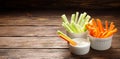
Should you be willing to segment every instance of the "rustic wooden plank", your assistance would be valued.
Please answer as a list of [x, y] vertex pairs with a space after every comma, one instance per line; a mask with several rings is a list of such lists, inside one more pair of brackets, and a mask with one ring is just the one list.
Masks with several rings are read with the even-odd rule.
[[[57, 25], [61, 26], [62, 22], [62, 20], [60, 16], [62, 15], [62, 14], [57, 17], [58, 16], [53, 16], [47, 15], [49, 16], [42, 16], [40, 13], [38, 16], [34, 16], [30, 17], [24, 16], [22, 15], [18, 17], [14, 16], [14, 17], [9, 15], [9, 17], [5, 17], [5, 16], [0, 17], [0, 25], [38, 25], [36, 26], [43, 25]], [[108, 20], [109, 22], [113, 22], [111, 21], [115, 22], [115, 25], [120, 26], [118, 23], [120, 22], [119, 20], [119, 16], [117, 17], [114, 16], [116, 15], [102, 15], [102, 16], [98, 14], [97, 16], [93, 15], [91, 16], [94, 18], [99, 18], [104, 21], [104, 20]], [[70, 18], [70, 14], [65, 14], [69, 17], [67, 18]], [[35, 13], [30, 14], [32, 15], [36, 15], [36, 11]], [[89, 14], [93, 14], [95, 13], [91, 13]], [[72, 14], [71, 11], [70, 13]], [[54, 14], [56, 14], [55, 12]]]
[[[0, 37], [0, 48], [68, 48], [68, 46], [67, 42], [58, 37]], [[120, 43], [119, 37], [113, 37], [112, 46], [112, 48], [120, 48], [120, 44], [119, 41]]]
[[0, 48], [68, 48], [68, 46], [67, 42], [58, 37], [0, 37]]
[[[1, 33], [0, 31], [0, 36], [57, 36], [56, 31], [59, 30], [63, 31], [65, 34], [65, 29], [62, 28], [64, 27], [58, 26], [1, 26], [0, 29]], [[120, 34], [120, 32], [118, 31], [115, 36], [119, 36]], [[119, 31], [120, 27], [115, 26], [118, 28]]]
[[5, 59], [63, 59], [69, 56], [70, 54], [70, 52], [66, 49], [0, 49], [0, 58]]
[[65, 30], [60, 26], [61, 27], [57, 26], [1, 26], [0, 29], [1, 33], [0, 31], [0, 36], [57, 36], [56, 31], [58, 30], [62, 30], [64, 33]]
[[36, 26], [43, 25], [61, 25], [62, 21], [63, 20], [59, 17], [26, 17], [28, 16], [24, 17], [15, 17], [9, 16], [11, 17], [0, 17], [0, 25], [38, 25]]
[[87, 59], [85, 58], [90, 59], [119, 59], [120, 58], [119, 54], [120, 56], [120, 49], [111, 49], [104, 51], [96, 51], [91, 49], [91, 50], [88, 54], [81, 56], [76, 55], [69, 53], [71, 52], [67, 49], [0, 49], [0, 58], [5, 59]]
[[114, 36], [116, 35], [113, 36], [112, 44], [112, 48], [120, 48], [120, 43], [119, 45], [120, 41], [120, 36], [116, 36], [118, 35]]

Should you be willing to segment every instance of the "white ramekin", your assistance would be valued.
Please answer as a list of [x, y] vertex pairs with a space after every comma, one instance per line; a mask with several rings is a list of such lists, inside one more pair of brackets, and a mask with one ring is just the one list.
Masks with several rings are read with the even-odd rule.
[[[72, 39], [76, 42], [76, 40], [78, 45], [74, 46], [73, 47], [70, 43], [69, 46], [69, 48], [71, 52], [72, 53], [78, 55], [84, 55], [88, 53], [90, 49], [90, 41], [88, 39], [80, 38], [76, 38]], [[85, 42], [85, 43], [84, 44], [84, 42]]]
[[113, 36], [111, 36], [107, 38], [97, 38], [90, 35], [89, 34], [89, 38], [91, 43], [91, 48], [95, 49], [96, 50], [102, 50], [100, 51], [105, 50], [106, 50], [110, 48], [111, 47], [112, 39]]

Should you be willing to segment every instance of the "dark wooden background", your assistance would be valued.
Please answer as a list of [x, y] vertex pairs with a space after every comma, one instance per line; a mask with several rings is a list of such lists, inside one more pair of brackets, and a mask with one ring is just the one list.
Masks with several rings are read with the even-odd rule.
[[0, 6], [1, 10], [3, 8], [24, 8], [22, 9], [27, 8], [33, 8], [48, 9], [72, 9], [77, 8], [78, 9], [82, 8], [89, 9], [113, 9], [120, 8], [120, 0], [0, 0]]
[[[118, 0], [0, 0], [0, 59], [120, 59], [120, 23], [120, 13], [119, 9], [120, 5], [120, 1]], [[62, 21], [61, 17], [60, 16], [65, 13], [69, 18], [71, 15], [71, 14], [76, 12], [77, 11], [81, 12], [79, 13], [86, 12], [94, 18], [100, 18], [102, 21], [107, 20], [110, 22], [114, 21], [117, 28], [118, 28], [118, 32], [114, 35], [112, 43], [112, 47], [109, 50], [105, 51], [98, 51], [91, 49], [89, 53], [87, 55], [81, 56], [75, 55], [70, 53], [67, 43], [59, 38], [56, 33], [57, 30], [61, 30], [61, 31], [65, 32], [65, 31], [61, 25]]]

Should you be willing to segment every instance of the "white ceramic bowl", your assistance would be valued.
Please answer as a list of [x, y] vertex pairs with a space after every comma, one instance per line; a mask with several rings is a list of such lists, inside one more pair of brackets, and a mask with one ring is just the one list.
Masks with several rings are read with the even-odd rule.
[[71, 52], [72, 53], [78, 55], [84, 55], [88, 53], [90, 49], [90, 41], [88, 39], [78, 38], [74, 38], [73, 40], [78, 43], [77, 44], [76, 46], [71, 46], [73, 45], [69, 44], [69, 48]]
[[97, 38], [90, 35], [89, 34], [89, 38], [91, 42], [91, 48], [92, 48], [96, 50], [102, 50], [100, 51], [105, 50], [106, 50], [110, 48], [111, 47], [112, 39], [113, 36], [111, 36], [107, 38]]

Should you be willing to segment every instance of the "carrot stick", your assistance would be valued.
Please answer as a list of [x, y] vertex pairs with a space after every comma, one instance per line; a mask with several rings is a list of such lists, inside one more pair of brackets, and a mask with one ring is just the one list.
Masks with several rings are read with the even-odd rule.
[[102, 32], [99, 32], [99, 35], [98, 33], [97, 38], [101, 38], [100, 37], [102, 34]]
[[112, 30], [114, 24], [115, 23], [111, 22], [109, 30]]
[[96, 37], [97, 35], [97, 28], [95, 28], [93, 32], [93, 36]]
[[93, 24], [96, 28], [97, 25], [95, 20], [94, 19], [93, 17], [92, 19], [92, 26]]
[[100, 32], [99, 28], [97, 26], [96, 29], [97, 33], [96, 31], [96, 37], [99, 36]]
[[102, 39], [108, 32], [109, 31], [105, 31], [101, 36]]
[[70, 38], [61, 34], [59, 34], [59, 36], [68, 42], [74, 46], [78, 44], [75, 42]]
[[97, 22], [100, 32], [104, 32], [104, 28], [103, 27], [100, 19], [97, 19]]
[[113, 29], [113, 30], [108, 32], [104, 37], [104, 38], [108, 37], [112, 35], [116, 32], [117, 32], [117, 28]]
[[106, 19], [105, 23], [106, 31], [108, 31], [108, 21]]

